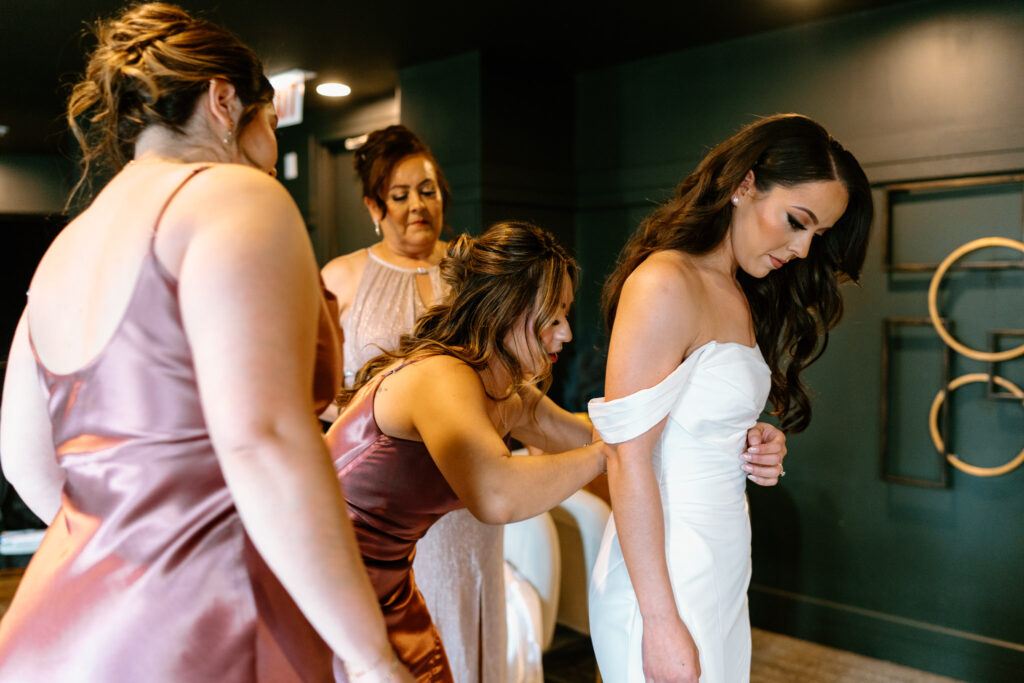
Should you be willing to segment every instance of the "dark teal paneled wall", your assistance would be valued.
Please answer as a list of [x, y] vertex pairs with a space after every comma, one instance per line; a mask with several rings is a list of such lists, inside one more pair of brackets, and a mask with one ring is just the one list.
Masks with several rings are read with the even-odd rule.
[[468, 53], [444, 60], [402, 69], [400, 73], [400, 121], [413, 130], [429, 145], [447, 177], [455, 198], [446, 215], [446, 221], [457, 233], [465, 231], [477, 234], [481, 221], [482, 127], [481, 106], [481, 59], [479, 53]]
[[573, 235], [573, 139], [568, 133], [572, 125], [572, 78], [568, 75], [553, 74], [541, 65], [529, 65], [499, 56], [475, 52], [401, 70], [400, 79], [401, 120], [430, 145], [446, 174], [456, 197], [447, 221], [458, 231], [465, 230], [475, 234], [497, 220], [523, 219], [542, 223], [571, 246]]
[[[602, 213], [631, 208], [643, 215], [650, 201], [663, 199], [676, 181], [692, 170], [709, 147], [758, 115], [797, 110], [820, 120], [861, 159], [873, 181], [977, 173], [1024, 166], [1024, 88], [1018, 87], [1024, 74], [1024, 50], [1020, 50], [1024, 19], [1019, 2], [960, 3], [921, 2], [766, 34], [582, 74], [577, 80], [576, 150], [580, 217], [578, 232], [621, 242], [622, 223], [602, 220]], [[603, 270], [609, 265], [606, 249], [586, 259]]]
[[574, 240], [574, 197], [572, 120], [573, 80], [571, 74], [555, 71], [547, 64], [527, 61], [522, 55], [485, 55], [483, 80], [484, 202], [484, 223], [488, 225], [501, 220], [528, 220], [544, 226], [571, 250]]
[[[430, 145], [450, 181], [455, 198], [446, 220], [456, 231], [477, 234], [497, 221], [524, 220], [544, 226], [571, 250], [574, 240], [574, 197], [572, 118], [573, 87], [571, 74], [552, 71], [547, 64], [525, 61], [519, 56], [471, 53], [401, 71], [401, 119]], [[551, 396], [566, 404], [566, 380], [575, 365], [574, 353], [580, 344], [570, 345], [555, 368]]]
[[[597, 287], [631, 229], [699, 160], [706, 149], [758, 115], [797, 110], [821, 121], [861, 160], [873, 183], [1024, 170], [1024, 5], [1018, 2], [916, 2], [589, 72], [576, 79], [576, 245], [585, 276], [578, 309], [578, 330], [599, 326]], [[860, 288], [846, 288], [847, 313], [824, 357], [807, 375], [815, 391], [815, 418], [808, 432], [791, 437], [785, 485], [773, 490], [750, 490], [755, 535], [752, 613], [756, 624], [972, 681], [1017, 680], [1024, 669], [1024, 579], [1024, 537], [1022, 533], [1024, 468], [999, 478], [981, 479], [954, 472], [949, 490], [930, 490], [883, 482], [879, 474], [881, 322], [885, 316], [923, 316], [929, 273], [888, 275], [882, 270], [881, 243], [876, 232]], [[1024, 327], [1024, 277], [1018, 272], [953, 277], [944, 289], [943, 304], [970, 343], [983, 344], [985, 327]], [[1010, 459], [1024, 444], [1024, 421], [1019, 403], [984, 410], [980, 389], [966, 387], [955, 394], [954, 449], [989, 465]], [[1020, 218], [1019, 188], [989, 217], [972, 211], [970, 196], [954, 196], [948, 211], [909, 217], [903, 249], [945, 253], [987, 228], [961, 228], [954, 213], [993, 223], [990, 229], [1001, 235]], [[899, 346], [903, 384], [922, 383], [906, 395], [905, 419], [919, 420], [922, 400], [937, 391], [939, 346], [928, 339]], [[931, 447], [925, 425], [914, 422], [902, 440], [911, 464]], [[1005, 376], [1024, 383], [1023, 358], [1002, 367]], [[954, 361], [953, 376], [986, 368], [963, 358]]]

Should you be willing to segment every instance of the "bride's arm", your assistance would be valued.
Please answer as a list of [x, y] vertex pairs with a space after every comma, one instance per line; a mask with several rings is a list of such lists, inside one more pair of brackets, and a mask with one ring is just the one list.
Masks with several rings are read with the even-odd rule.
[[[653, 469], [651, 455], [665, 425], [664, 418], [654, 427], [637, 437], [618, 445], [614, 456], [609, 455], [607, 467], [612, 505], [619, 540], [643, 620], [643, 655], [645, 678], [649, 681], [696, 681], [701, 673], [696, 646], [677, 610], [671, 586], [666, 558], [664, 521], [658, 484]], [[606, 379], [606, 401], [612, 401], [657, 384], [677, 367], [695, 338], [698, 318], [693, 291], [672, 255], [660, 253], [649, 257], [627, 280], [622, 290], [610, 342]]]

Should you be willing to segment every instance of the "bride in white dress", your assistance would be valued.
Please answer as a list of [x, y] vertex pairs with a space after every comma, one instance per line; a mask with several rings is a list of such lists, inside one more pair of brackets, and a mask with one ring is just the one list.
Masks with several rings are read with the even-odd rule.
[[780, 115], [756, 121], [713, 149], [670, 201], [647, 218], [627, 246], [605, 290], [610, 338], [605, 398], [590, 402], [590, 416], [605, 442], [619, 444], [607, 465], [613, 509], [593, 576], [590, 598], [591, 636], [605, 683], [678, 682], [735, 683], [749, 680], [751, 642], [746, 594], [750, 578], [750, 529], [744, 479], [783, 475], [780, 464], [767, 474], [755, 455], [744, 454], [745, 436], [769, 398], [785, 432], [801, 431], [810, 419], [810, 406], [799, 373], [820, 354], [843, 309], [837, 282], [859, 277], [873, 211], [869, 185], [857, 161], [817, 123], [801, 115]]

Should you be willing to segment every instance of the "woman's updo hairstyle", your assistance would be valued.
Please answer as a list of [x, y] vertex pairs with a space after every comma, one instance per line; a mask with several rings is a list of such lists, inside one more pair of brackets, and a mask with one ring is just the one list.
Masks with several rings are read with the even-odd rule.
[[212, 79], [221, 79], [231, 83], [245, 108], [238, 125], [238, 132], [251, 120], [260, 106], [272, 101], [273, 90], [255, 53], [224, 28], [205, 20], [194, 18], [177, 6], [161, 3], [147, 3], [133, 6], [116, 18], [99, 21], [94, 30], [99, 44], [88, 58], [84, 79], [75, 85], [69, 100], [67, 115], [69, 126], [82, 148], [82, 176], [75, 188], [76, 192], [92, 171], [116, 172], [132, 158], [136, 141], [143, 130], [151, 125], [159, 125], [181, 134]]
[[[578, 265], [551, 234], [532, 224], [520, 222], [502, 222], [494, 225], [478, 238], [463, 234], [449, 244], [440, 266], [442, 276], [450, 287], [449, 295], [422, 315], [411, 333], [401, 336], [397, 350], [371, 359], [357, 374], [352, 389], [341, 392], [338, 402], [343, 405], [367, 382], [396, 359], [425, 354], [443, 354], [455, 356], [477, 370], [484, 370], [493, 359], [504, 366], [510, 375], [509, 396], [527, 383], [546, 383], [550, 377], [550, 362], [540, 340], [540, 332], [558, 316], [566, 286], [574, 292], [578, 278]], [[503, 342], [533, 310], [537, 311], [531, 331], [537, 340], [537, 363], [542, 370], [535, 377], [527, 377], [520, 361]], [[508, 396], [492, 396], [499, 400]]]
[[368, 135], [366, 142], [355, 151], [354, 167], [361, 180], [363, 196], [374, 200], [383, 214], [387, 214], [386, 197], [389, 179], [395, 167], [402, 159], [414, 155], [424, 155], [434, 167], [441, 196], [443, 210], [447, 211], [451, 200], [451, 191], [444, 174], [429, 148], [408, 128], [402, 125], [392, 125], [385, 128], [374, 131]]
[[449, 292], [454, 292], [461, 288], [466, 281], [473, 255], [473, 247], [476, 240], [468, 234], [463, 233], [449, 243], [444, 257], [439, 265], [441, 278], [446, 283]]

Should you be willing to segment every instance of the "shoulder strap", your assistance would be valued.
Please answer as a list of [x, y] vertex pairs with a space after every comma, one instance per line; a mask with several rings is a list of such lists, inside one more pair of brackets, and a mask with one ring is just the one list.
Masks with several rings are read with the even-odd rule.
[[396, 367], [381, 375], [381, 379], [382, 379], [396, 373], [401, 370], [408, 366], [413, 364], [425, 358], [429, 357], [428, 355], [425, 355], [410, 359], [407, 359], [397, 367]]
[[153, 232], [154, 236], [158, 229], [163, 216], [171, 202], [184, 186], [188, 182], [202, 172], [210, 168], [210, 166], [201, 166], [192, 170], [175, 188], [168, 196], [160, 210], [154, 223]]

